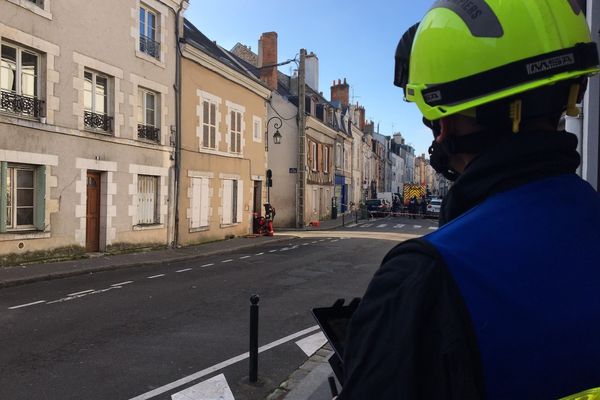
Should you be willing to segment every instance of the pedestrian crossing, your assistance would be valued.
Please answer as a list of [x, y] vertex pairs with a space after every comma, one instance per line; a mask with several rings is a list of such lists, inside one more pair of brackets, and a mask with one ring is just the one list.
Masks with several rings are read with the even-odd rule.
[[363, 224], [359, 224], [357, 225], [355, 224], [347, 226], [350, 228], [355, 227], [359, 229], [365, 229], [369, 228], [382, 229], [386, 228], [397, 229], [412, 229], [416, 230], [421, 229], [425, 229], [433, 231], [439, 228], [435, 226], [427, 226], [419, 225], [413, 224], [415, 225], [405, 224], [388, 224], [382, 223], [384, 224], [370, 223], [365, 223]]

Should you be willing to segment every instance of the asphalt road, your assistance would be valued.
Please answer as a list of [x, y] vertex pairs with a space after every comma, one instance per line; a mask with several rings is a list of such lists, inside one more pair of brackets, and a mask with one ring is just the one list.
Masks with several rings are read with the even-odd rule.
[[[25, 399], [119, 399], [144, 398], [171, 399], [171, 395], [204, 380], [223, 374], [236, 400], [262, 399], [290, 375], [308, 357], [295, 342], [316, 332], [310, 312], [311, 307], [329, 305], [338, 298], [350, 298], [362, 295], [370, 279], [386, 252], [407, 234], [422, 234], [431, 230], [420, 220], [412, 226], [397, 219], [369, 221], [371, 227], [352, 226], [333, 232], [306, 233], [310, 238], [305, 237], [254, 249], [183, 262], [99, 273], [0, 290], [0, 399], [12, 400]], [[255, 293], [261, 296], [259, 346], [273, 345], [260, 354], [258, 386], [247, 383], [248, 361], [243, 356], [248, 350], [249, 296]], [[368, 239], [381, 230], [388, 240]], [[21, 307], [42, 300], [46, 302]]]

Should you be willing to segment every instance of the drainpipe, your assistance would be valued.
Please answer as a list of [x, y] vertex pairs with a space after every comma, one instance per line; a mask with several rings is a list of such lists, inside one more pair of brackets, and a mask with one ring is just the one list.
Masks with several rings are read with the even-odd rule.
[[173, 242], [172, 246], [176, 249], [179, 245], [179, 208], [180, 186], [181, 154], [181, 68], [181, 57], [182, 57], [180, 45], [180, 20], [181, 12], [184, 6], [185, 1], [181, 1], [179, 8], [176, 14], [175, 39], [176, 43], [176, 74], [174, 87], [175, 95], [175, 110], [176, 114], [175, 143], [175, 156], [174, 191], [175, 192], [174, 199], [175, 203], [174, 210], [174, 229]]

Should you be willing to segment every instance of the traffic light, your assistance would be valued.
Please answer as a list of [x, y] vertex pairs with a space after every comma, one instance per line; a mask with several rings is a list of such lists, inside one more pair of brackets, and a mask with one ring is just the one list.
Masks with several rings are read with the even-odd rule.
[[269, 169], [266, 171], [267, 183], [267, 187], [272, 187], [273, 183], [272, 178], [272, 173], [271, 169]]

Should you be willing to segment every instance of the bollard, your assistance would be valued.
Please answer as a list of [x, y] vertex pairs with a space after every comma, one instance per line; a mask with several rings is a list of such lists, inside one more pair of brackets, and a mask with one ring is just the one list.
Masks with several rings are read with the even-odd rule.
[[252, 384], [257, 382], [258, 368], [258, 316], [259, 308], [258, 310], [259, 296], [255, 294], [250, 297], [251, 306], [250, 307], [250, 332], [249, 355], [249, 380]]

